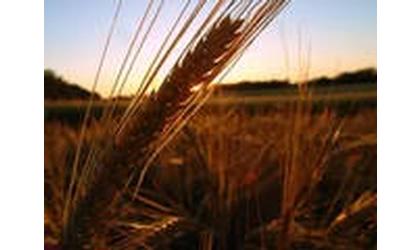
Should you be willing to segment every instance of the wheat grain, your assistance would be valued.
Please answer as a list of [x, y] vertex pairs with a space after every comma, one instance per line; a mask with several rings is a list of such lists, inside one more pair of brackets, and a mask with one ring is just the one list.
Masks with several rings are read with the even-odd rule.
[[[188, 112], [200, 96], [201, 91], [194, 92], [193, 88], [199, 86], [202, 90], [206, 90], [208, 85], [255, 37], [258, 32], [269, 22], [286, 1], [280, 1], [274, 2], [268, 1], [261, 5], [254, 16], [249, 16], [249, 23], [240, 18], [232, 18], [228, 15], [219, 15], [204, 35], [199, 31], [194, 37], [186, 48], [191, 49], [186, 53], [182, 53], [182, 60], [178, 62], [171, 72], [162, 83], [157, 93], [146, 98], [145, 92], [156, 75], [159, 68], [204, 5], [205, 1], [199, 1], [196, 7], [180, 32], [155, 68], [150, 68], [150, 72], [145, 79], [145, 85], [140, 88], [135, 99], [129, 107], [116, 130], [116, 137], [102, 138], [98, 145], [103, 145], [102, 151], [93, 151], [94, 156], [89, 156], [88, 164], [82, 169], [83, 174], [75, 193], [73, 187], [77, 174], [73, 175], [68, 197], [64, 219], [64, 227], [61, 242], [63, 249], [93, 249], [99, 246], [106, 246], [106, 236], [110, 226], [117, 221], [118, 209], [121, 204], [119, 198], [132, 176], [134, 170], [140, 170], [143, 176], [153, 158], [163, 145], [168, 142], [185, 122], [182, 118], [191, 116]], [[216, 14], [218, 9], [223, 5], [224, 1], [219, 1], [202, 26], [207, 26]], [[239, 7], [240, 15], [257, 7], [258, 3], [249, 8], [250, 3], [246, 3], [242, 11]], [[78, 164], [79, 146], [74, 168], [76, 172]], [[80, 186], [84, 186], [83, 191], [78, 191]], [[103, 136], [109, 136], [108, 132]]]
[[206, 79], [207, 75], [218, 65], [217, 61], [221, 59], [236, 35], [243, 21], [239, 20], [234, 21], [227, 17], [218, 25], [214, 27], [204, 39], [186, 56], [181, 65], [178, 65], [168, 78], [164, 82], [156, 95], [150, 98], [145, 106], [136, 112], [135, 119], [131, 119], [128, 126], [115, 145], [111, 154], [105, 155], [101, 166], [97, 168], [96, 178], [86, 196], [82, 198], [67, 223], [67, 233], [64, 237], [63, 246], [67, 249], [76, 249], [89, 248], [89, 242], [93, 236], [88, 236], [102, 232], [91, 232], [92, 228], [98, 229], [104, 227], [103, 220], [109, 216], [109, 207], [118, 192], [123, 189], [132, 169], [127, 167], [140, 161], [144, 161], [143, 157], [150, 145], [157, 137], [171, 117], [181, 108], [183, 102], [192, 95], [192, 88]]

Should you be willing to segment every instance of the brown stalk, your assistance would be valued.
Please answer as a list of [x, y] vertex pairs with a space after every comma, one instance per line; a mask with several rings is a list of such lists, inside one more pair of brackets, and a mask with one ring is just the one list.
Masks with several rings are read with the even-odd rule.
[[130, 119], [127, 127], [114, 143], [112, 150], [109, 154], [104, 154], [98, 166], [94, 168], [96, 178], [92, 180], [91, 187], [78, 203], [70, 215], [65, 228], [62, 240], [63, 249], [94, 249], [95, 239], [106, 233], [107, 222], [118, 211], [111, 205], [124, 186], [133, 169], [128, 166], [141, 165], [145, 160], [146, 153], [152, 143], [156, 140], [171, 117], [182, 108], [182, 103], [190, 97], [193, 93], [191, 89], [206, 80], [213, 69], [219, 65], [228, 50], [230, 45], [235, 38], [243, 22], [239, 20], [232, 20], [227, 16], [218, 25], [214, 26], [202, 40], [184, 58], [181, 64], [177, 65], [161, 86], [156, 95], [149, 98], [143, 107], [135, 111], [135, 115]]

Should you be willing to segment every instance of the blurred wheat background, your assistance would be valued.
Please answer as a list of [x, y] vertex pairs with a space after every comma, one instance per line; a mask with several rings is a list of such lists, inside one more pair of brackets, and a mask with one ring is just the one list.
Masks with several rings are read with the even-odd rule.
[[[284, 102], [244, 104], [236, 101], [207, 103], [218, 82], [222, 81], [252, 42], [287, 5], [289, 1], [185, 1], [176, 17], [167, 24], [169, 28], [160, 41], [154, 40], [148, 34], [165, 14], [162, 10], [166, 1], [149, 1], [133, 32], [132, 39], [127, 46], [121, 64], [115, 65], [117, 72], [107, 99], [98, 101], [97, 95], [91, 94], [83, 104], [83, 118], [75, 125], [57, 121], [45, 123], [45, 246], [63, 249], [376, 249], [376, 84], [373, 98], [369, 95], [371, 105], [366, 105], [365, 95], [353, 94], [344, 108], [324, 101], [305, 80], [293, 86], [292, 99]], [[91, 93], [97, 90], [109, 47], [122, 12], [123, 1], [117, 1], [113, 18], [98, 65]], [[130, 81], [134, 68], [147, 40], [160, 45], [154, 55], [142, 61], [146, 66], [139, 81]], [[131, 84], [135, 94], [122, 103], [117, 97]], [[96, 102], [102, 102], [100, 115], [95, 115]], [[341, 100], [335, 92], [323, 94]], [[219, 98], [227, 94], [217, 93]]]

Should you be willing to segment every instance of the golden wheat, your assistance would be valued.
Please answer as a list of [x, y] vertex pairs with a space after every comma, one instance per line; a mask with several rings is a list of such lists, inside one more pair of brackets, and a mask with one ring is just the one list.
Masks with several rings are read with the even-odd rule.
[[[235, 6], [235, 0], [225, 6], [224, 11], [218, 12], [226, 1], [216, 3], [203, 23], [204, 31], [199, 30], [185, 49], [190, 51], [182, 53], [176, 65], [163, 82], [155, 94], [147, 95], [145, 94], [159, 69], [180, 38], [199, 13], [206, 1], [199, 1], [184, 25], [155, 68], [151, 67], [151, 72], [146, 73], [145, 84], [139, 91], [121, 119], [117, 124], [108, 123], [112, 114], [112, 107], [105, 116], [106, 125], [102, 131], [98, 131], [99, 137], [92, 145], [83, 139], [89, 114], [90, 106], [83, 122], [81, 137], [76, 153], [64, 208], [60, 243], [63, 249], [92, 249], [115, 248], [113, 236], [121, 224], [120, 215], [124, 209], [131, 210], [126, 205], [131, 203], [124, 198], [127, 190], [133, 190], [133, 178], [139, 174], [139, 180], [134, 190], [134, 198], [149, 166], [156, 156], [195, 112], [199, 106], [194, 107], [209, 91], [208, 85], [228, 66], [241, 55], [243, 51], [284, 6], [288, 1], [265, 1], [255, 4], [240, 2]], [[158, 231], [164, 231], [168, 224], [164, 221], [163, 224], [157, 223], [152, 228]], [[207, 233], [203, 236], [207, 247], [211, 246], [211, 234]], [[161, 1], [152, 22], [158, 17], [163, 1]], [[102, 65], [110, 39], [109, 37], [100, 65]], [[140, 235], [133, 241], [142, 242]], [[230, 18], [230, 12], [235, 13], [235, 17]], [[95, 79], [99, 78], [100, 66]], [[127, 249], [127, 245], [123, 244], [120, 248]], [[113, 30], [116, 18], [115, 17], [111, 30]], [[177, 219], [170, 225], [179, 223]], [[193, 91], [196, 86], [200, 91]], [[121, 4], [120, 0], [117, 13]], [[121, 69], [125, 67], [125, 61]], [[152, 28], [152, 23], [148, 30]]]
[[65, 232], [63, 246], [68, 249], [88, 248], [94, 234], [102, 234], [98, 231], [91, 232], [92, 228], [105, 230], [110, 213], [117, 212], [110, 207], [119, 191], [123, 189], [126, 181], [130, 176], [132, 169], [127, 166], [140, 165], [145, 161], [144, 157], [151, 143], [156, 140], [169, 119], [181, 108], [182, 103], [192, 95], [192, 88], [203, 81], [222, 59], [235, 37], [242, 24], [242, 20], [232, 20], [227, 16], [220, 24], [216, 25], [200, 43], [186, 56], [181, 65], [178, 65], [163, 84], [155, 96], [152, 96], [142, 108], [138, 110], [125, 131], [114, 145], [110, 154], [105, 155], [96, 171], [96, 178], [85, 196], [79, 201], [78, 205], [69, 218]]

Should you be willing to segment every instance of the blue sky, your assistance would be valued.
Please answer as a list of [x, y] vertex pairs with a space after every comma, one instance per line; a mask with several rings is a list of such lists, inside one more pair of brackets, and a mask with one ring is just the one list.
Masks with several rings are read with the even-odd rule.
[[[243, 80], [261, 80], [290, 78], [295, 79], [302, 79], [302, 64], [309, 69], [307, 78], [323, 75], [333, 75], [343, 71], [376, 66], [376, 0], [353, 0], [349, 1], [329, 0], [294, 0], [258, 38], [223, 82], [233, 82]], [[52, 69], [69, 80], [90, 88], [100, 54], [114, 9], [117, 0], [45, 0], [44, 67]], [[124, 0], [122, 14], [110, 52], [99, 91], [103, 93], [107, 90], [120, 62], [125, 48], [135, 27], [135, 23], [145, 10], [147, 1], [143, 0]], [[163, 9], [164, 17], [155, 30], [151, 32], [152, 39], [159, 40], [167, 27], [166, 23], [176, 11], [182, 7], [183, 0], [166, 1]], [[146, 44], [146, 51], [150, 52], [156, 49], [153, 42]], [[140, 64], [136, 72], [142, 72]], [[148, 57], [145, 53], [143, 60]]]

